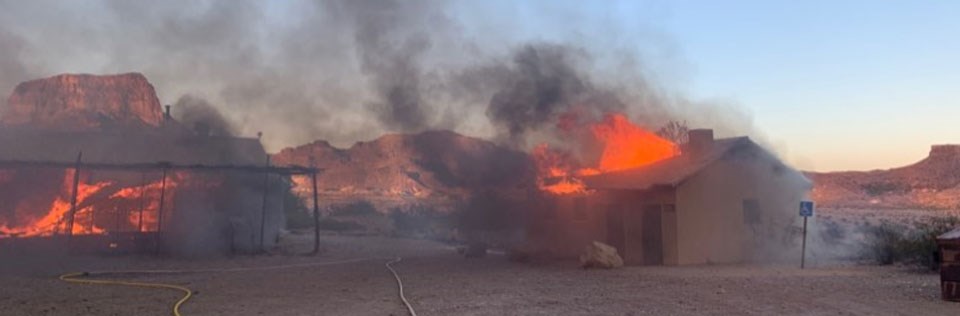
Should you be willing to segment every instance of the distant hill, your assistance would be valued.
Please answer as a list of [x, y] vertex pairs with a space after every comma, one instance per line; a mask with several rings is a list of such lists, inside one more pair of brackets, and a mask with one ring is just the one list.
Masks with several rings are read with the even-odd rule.
[[892, 169], [861, 172], [833, 172], [825, 173], [809, 172], [805, 174], [814, 182], [812, 197], [820, 206], [831, 207], [903, 209], [960, 209], [960, 145], [934, 145], [928, 157], [914, 164]]
[[[465, 136], [449, 131], [428, 131], [416, 134], [388, 134], [368, 142], [359, 142], [346, 149], [335, 148], [325, 141], [318, 141], [308, 144], [285, 149], [274, 155], [272, 160], [279, 165], [315, 166], [324, 170], [318, 178], [321, 204], [326, 206], [364, 201], [372, 203], [381, 213], [396, 207], [402, 208], [420, 204], [443, 208], [451, 208], [481, 192], [521, 192], [534, 187], [534, 171], [531, 160], [525, 153], [505, 148], [488, 141]], [[309, 198], [311, 187], [306, 178], [296, 179], [298, 192], [301, 196]]]

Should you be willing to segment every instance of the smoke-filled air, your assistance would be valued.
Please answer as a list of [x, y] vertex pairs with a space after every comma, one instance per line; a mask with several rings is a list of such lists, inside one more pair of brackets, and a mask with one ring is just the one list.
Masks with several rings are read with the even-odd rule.
[[625, 0], [596, 1], [360, 0], [32, 0], [0, 0], [0, 285], [0, 315], [886, 315], [957, 315], [960, 298], [960, 98], [955, 97], [960, 71], [960, 2]]
[[[239, 135], [251, 136], [265, 130], [264, 143], [270, 152], [322, 138], [343, 147], [391, 132], [416, 132], [440, 128], [527, 148], [538, 143], [531, 139], [548, 139], [558, 117], [574, 109], [585, 119], [600, 120], [604, 111], [626, 112], [634, 120], [655, 130], [669, 120], [685, 121], [694, 126], [709, 126], [728, 134], [756, 133], [747, 113], [725, 106], [723, 110], [682, 96], [680, 84], [658, 80], [660, 68], [649, 68], [642, 54], [671, 50], [672, 43], [657, 35], [631, 34], [619, 29], [616, 22], [596, 22], [596, 17], [561, 4], [537, 3], [517, 4], [516, 12], [491, 12], [495, 6], [476, 2], [420, 1], [297, 1], [272, 4], [252, 1], [148, 2], [106, 1], [79, 3], [3, 1], [0, 6], [0, 52], [7, 57], [0, 61], [0, 91], [11, 91], [17, 83], [59, 73], [96, 73], [141, 72], [156, 86], [162, 104], [207, 103], [220, 110]], [[559, 11], [570, 16], [563, 19], [533, 14], [532, 19], [563, 34], [570, 30], [583, 30], [548, 39], [522, 30], [516, 19], [521, 11]]]

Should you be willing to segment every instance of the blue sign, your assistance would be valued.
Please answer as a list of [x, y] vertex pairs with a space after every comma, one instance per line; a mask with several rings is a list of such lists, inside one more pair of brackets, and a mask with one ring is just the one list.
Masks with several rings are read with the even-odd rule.
[[813, 216], [814, 210], [814, 203], [811, 201], [801, 201], [800, 204], [799, 215], [803, 217], [809, 217]]

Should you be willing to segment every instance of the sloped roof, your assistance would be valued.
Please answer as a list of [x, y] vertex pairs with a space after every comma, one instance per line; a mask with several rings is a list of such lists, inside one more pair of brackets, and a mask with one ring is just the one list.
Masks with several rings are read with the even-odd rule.
[[0, 128], [0, 160], [11, 161], [31, 161], [74, 162], [79, 151], [83, 153], [82, 161], [89, 163], [115, 163], [119, 164], [164, 162], [189, 165], [263, 165], [267, 154], [258, 139], [233, 137], [205, 136], [162, 129], [155, 130], [75, 132], [71, 133], [25, 129]]
[[638, 168], [602, 174], [583, 178], [582, 180], [586, 186], [592, 189], [613, 189], [644, 190], [656, 186], [675, 186], [739, 148], [752, 148], [762, 150], [762, 148], [747, 137], [715, 139], [708, 152], [696, 155], [680, 155]]
[[960, 227], [958, 227], [941, 235], [936, 238], [939, 240], [960, 240]]

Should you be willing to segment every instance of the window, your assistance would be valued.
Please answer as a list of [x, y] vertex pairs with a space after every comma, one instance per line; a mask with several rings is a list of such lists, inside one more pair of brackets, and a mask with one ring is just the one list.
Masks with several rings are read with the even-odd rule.
[[777, 175], [781, 175], [785, 173], [786, 171], [786, 166], [781, 163], [777, 162], [776, 162], [772, 164], [772, 172]]
[[758, 200], [754, 199], [744, 199], [743, 202], [743, 220], [745, 224], [751, 225], [760, 224], [761, 215], [760, 206]]
[[663, 212], [666, 213], [673, 213], [676, 211], [675, 204], [663, 204], [662, 207]]

